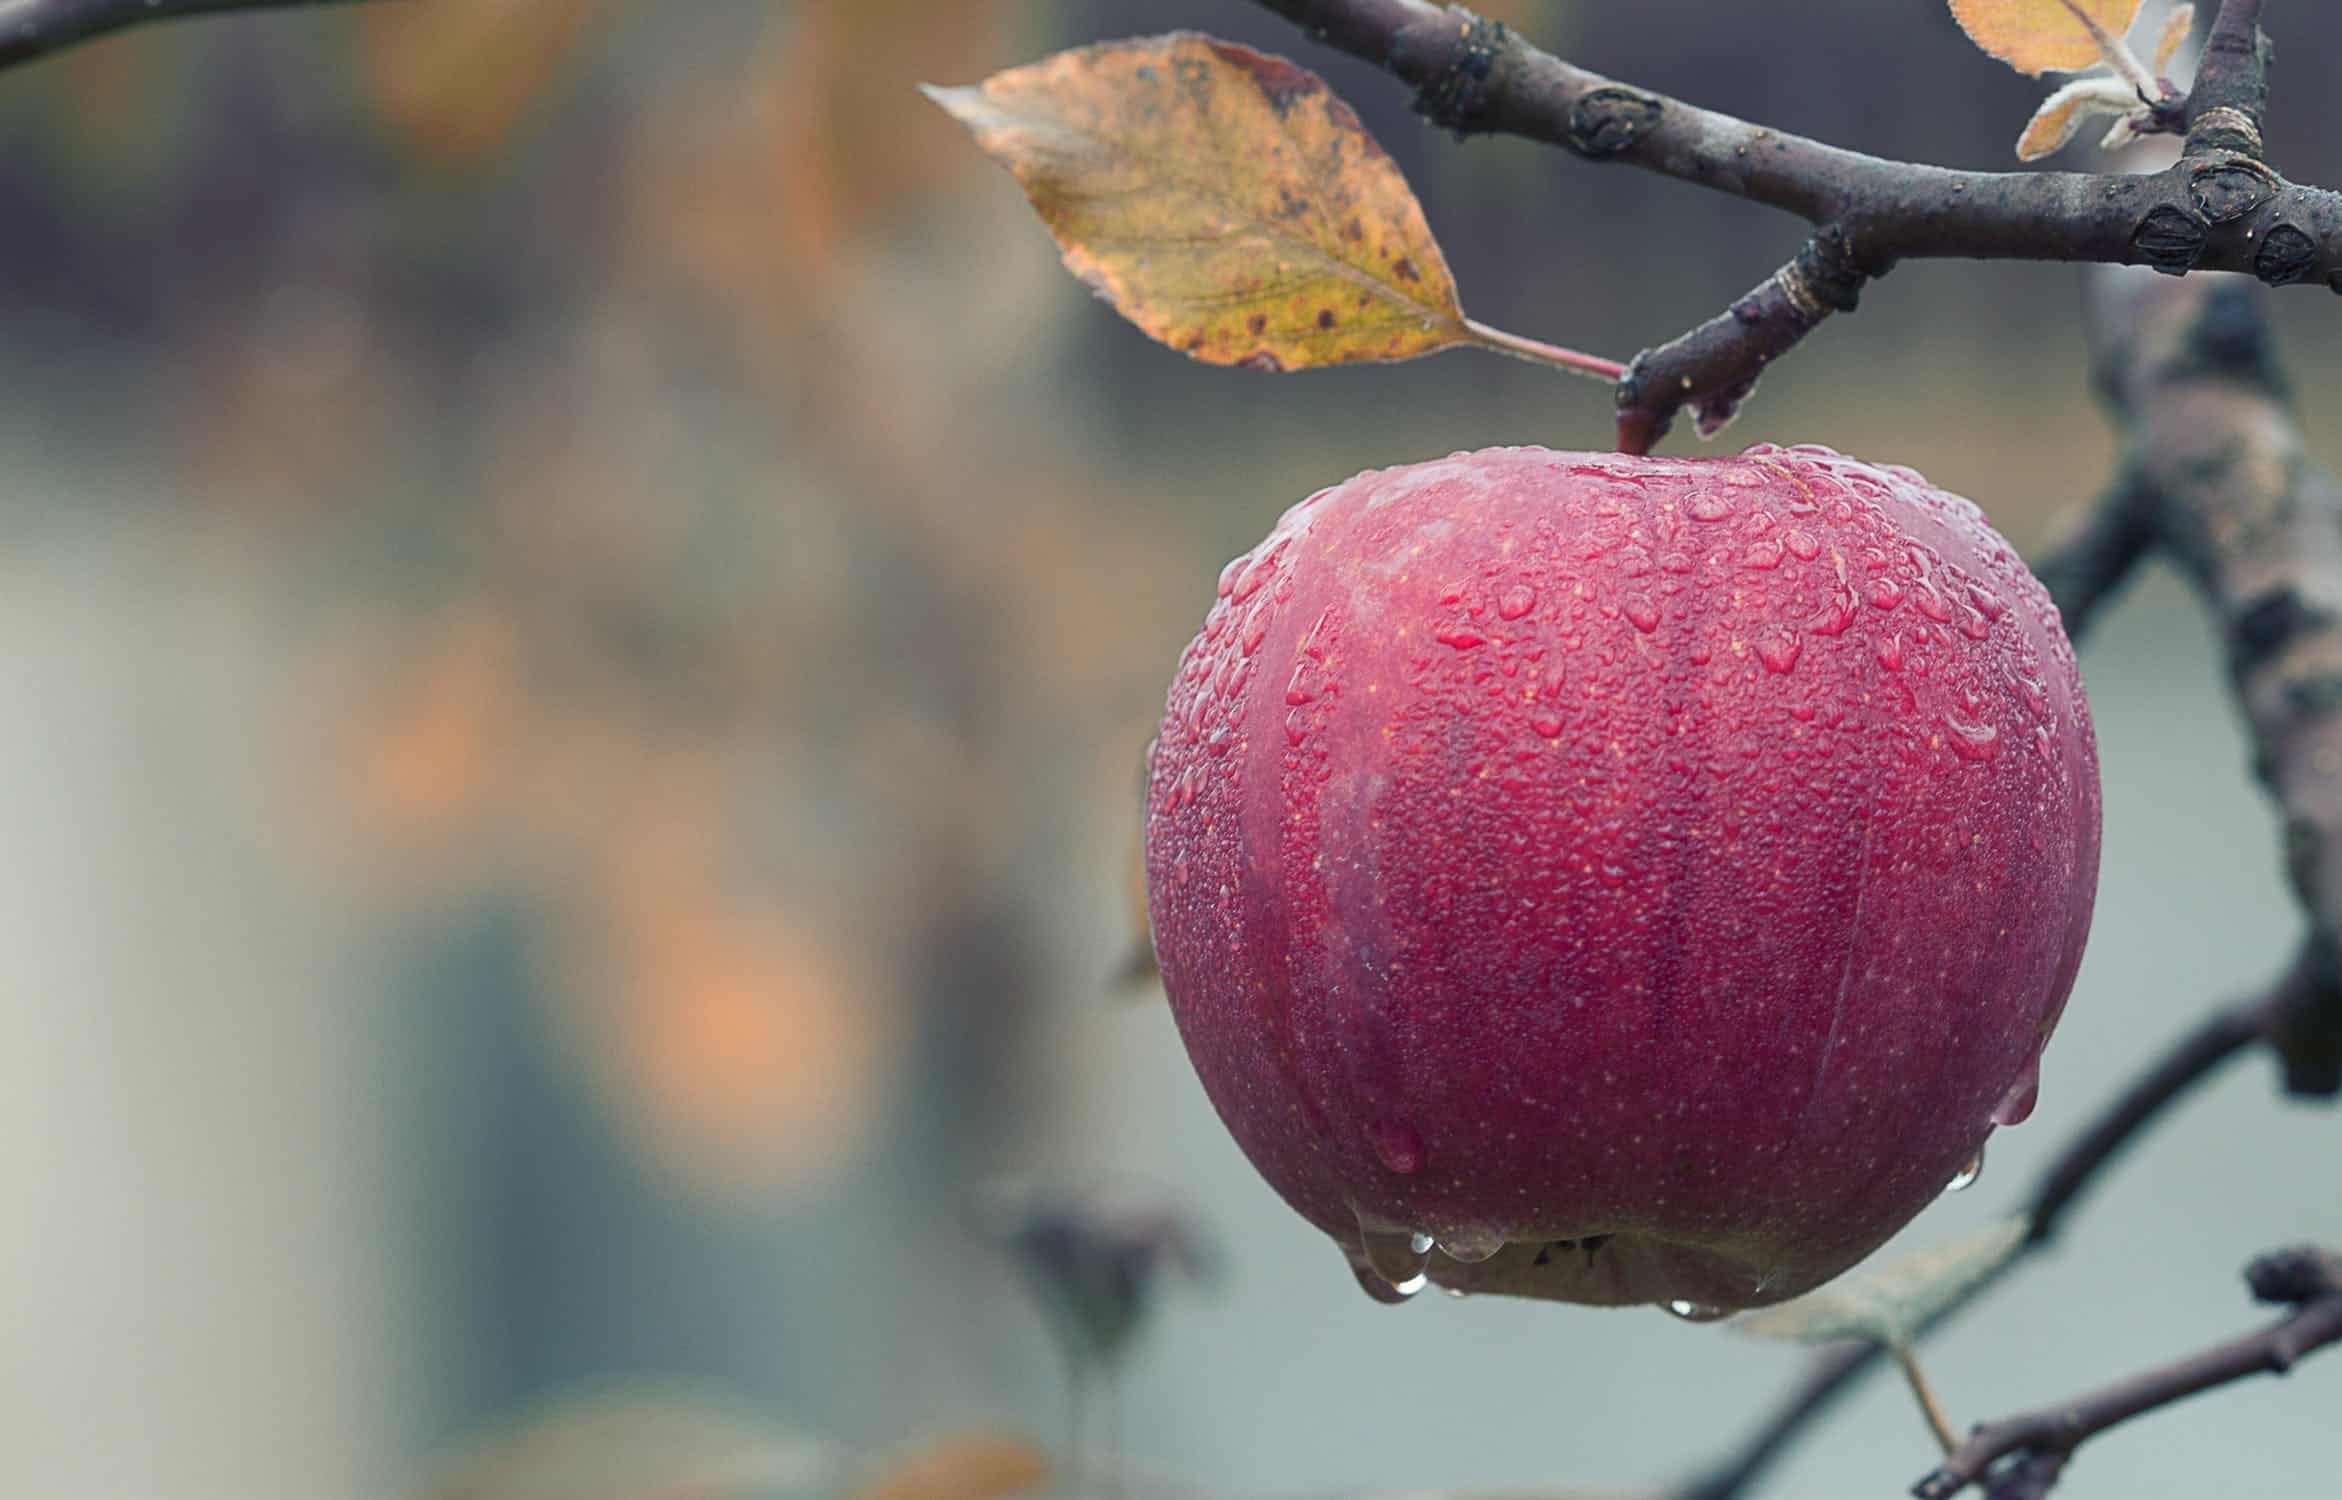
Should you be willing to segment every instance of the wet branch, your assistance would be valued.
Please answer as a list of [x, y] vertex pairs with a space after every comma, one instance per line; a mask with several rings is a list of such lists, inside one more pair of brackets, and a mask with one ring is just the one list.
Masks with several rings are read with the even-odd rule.
[[1537, 49], [1502, 25], [1426, 0], [1257, 0], [1326, 43], [1383, 68], [1417, 89], [1416, 106], [1430, 121], [1462, 133], [1504, 131], [1562, 147], [1587, 160], [1628, 164], [1791, 212], [1817, 229], [1800, 255], [1714, 320], [1637, 358], [1617, 386], [1621, 448], [1645, 452], [1687, 407], [1706, 432], [1727, 420], [1767, 366], [1835, 312], [1852, 311], [1865, 284], [1903, 260], [1917, 258], [2021, 259], [2146, 265], [2175, 275], [2196, 269], [2241, 271], [2275, 286], [2308, 280], [2342, 289], [2342, 193], [2287, 182], [2260, 161], [2266, 59], [2257, 28], [2259, 0], [2228, 0], [2215, 21], [2197, 85], [2185, 111], [2187, 154], [2158, 174], [1972, 173], [1873, 157], [1734, 118], [1604, 78]]
[[2064, 1401], [1981, 1425], [1911, 1491], [1920, 1500], [1948, 1500], [1971, 1485], [1981, 1484], [1993, 1500], [2041, 1500], [2080, 1444], [2119, 1423], [2221, 1385], [2260, 1373], [2286, 1374], [2299, 1359], [2342, 1340], [2342, 1254], [2311, 1247], [2264, 1255], [2247, 1269], [2246, 1278], [2259, 1302], [2288, 1305], [2294, 1310], [2273, 1324]]
[[230, 12], [353, 3], [357, 0], [0, 0], [0, 69], [22, 64], [114, 31], [153, 22]]

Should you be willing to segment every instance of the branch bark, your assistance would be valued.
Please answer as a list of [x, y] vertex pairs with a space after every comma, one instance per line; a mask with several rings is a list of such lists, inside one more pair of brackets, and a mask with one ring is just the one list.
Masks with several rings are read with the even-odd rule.
[[153, 22], [241, 11], [358, 3], [354, 0], [0, 0], [0, 69], [20, 65], [117, 30]]
[[2021, 259], [2146, 265], [2174, 275], [2197, 269], [2241, 271], [2276, 286], [2310, 280], [2342, 290], [2342, 194], [2287, 182], [2260, 162], [2259, 119], [2266, 91], [2255, 0], [2231, 0], [2219, 16], [2203, 82], [2188, 107], [2189, 154], [2158, 174], [1970, 173], [1865, 155], [1706, 110], [1582, 70], [1529, 44], [1501, 24], [1425, 0], [1257, 0], [1329, 44], [1385, 69], [1415, 88], [1417, 108], [1435, 123], [1462, 133], [1502, 131], [1557, 145], [1591, 161], [1624, 163], [1778, 208], [1812, 222], [1818, 233], [1798, 259], [1718, 318], [1637, 358], [1617, 387], [1621, 448], [1644, 452], [1688, 406], [1707, 431], [1726, 421], [1766, 367], [1836, 311], [1852, 310], [1863, 286], [1902, 260], [1921, 258]]
[[2259, 1373], [2285, 1374], [2306, 1355], [2342, 1340], [2342, 1256], [2312, 1247], [2275, 1253], [2258, 1259], [2245, 1273], [2258, 1301], [2292, 1305], [2290, 1315], [2253, 1332], [2204, 1349], [2074, 1398], [1979, 1426], [1937, 1468], [1912, 1488], [1916, 1500], [1948, 1500], [1973, 1484], [1983, 1483], [1994, 1500], [2036, 1500], [2046, 1493], [2074, 1451], [2088, 1439], [2120, 1423], [2221, 1385]]

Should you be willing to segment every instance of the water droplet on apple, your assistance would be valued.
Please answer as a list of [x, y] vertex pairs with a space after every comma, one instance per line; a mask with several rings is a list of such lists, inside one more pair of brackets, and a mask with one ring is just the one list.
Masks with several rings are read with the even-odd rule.
[[1487, 1261], [1499, 1252], [1507, 1242], [1502, 1232], [1484, 1228], [1460, 1228], [1442, 1233], [1437, 1240], [1437, 1248], [1451, 1259], [1466, 1264], [1475, 1264]]
[[1975, 1154], [1966, 1165], [1950, 1179], [1945, 1188], [1945, 1192], [1960, 1192], [1973, 1185], [1980, 1177], [1985, 1165], [1985, 1148], [1980, 1145]]
[[1801, 529], [1791, 529], [1784, 534], [1783, 544], [1790, 553], [1801, 561], [1812, 561], [1818, 556], [1819, 543], [1811, 534]]
[[1900, 605], [1905, 594], [1901, 585], [1891, 577], [1881, 576], [1871, 579], [1867, 587], [1865, 596], [1870, 605], [1883, 611], [1891, 611]]
[[1781, 633], [1759, 643], [1756, 649], [1759, 659], [1767, 669], [1775, 673], [1785, 674], [1792, 670], [1801, 652], [1801, 644], [1797, 637]]
[[1649, 601], [1637, 598], [1627, 602], [1623, 611], [1629, 620], [1640, 633], [1649, 634], [1656, 630], [1661, 618], [1659, 609]]
[[1486, 644], [1486, 637], [1475, 630], [1460, 627], [1444, 629], [1434, 633], [1434, 640], [1459, 650], [1473, 649]]
[[1505, 590], [1500, 596], [1498, 602], [1498, 614], [1504, 621], [1515, 621], [1527, 615], [1534, 606], [1535, 595], [1532, 589], [1524, 585], [1516, 585]]
[[1978, 763], [1992, 760], [1999, 752], [1999, 733], [1996, 727], [1985, 723], [1967, 721], [1947, 710], [1941, 717], [1947, 732], [1945, 742], [1961, 760]]
[[1887, 635], [1876, 639], [1875, 650], [1881, 666], [1890, 671], [1900, 671], [1904, 664], [1904, 648], [1900, 635]]
[[1730, 1316], [1730, 1311], [1721, 1307], [1678, 1298], [1665, 1304], [1667, 1311], [1673, 1316], [1686, 1322], [1705, 1323], [1719, 1321]]
[[1372, 1300], [1384, 1305], [1400, 1305], [1406, 1303], [1421, 1289], [1419, 1277], [1413, 1290], [1402, 1290], [1400, 1286], [1390, 1283], [1369, 1266], [1353, 1262], [1351, 1268], [1359, 1286]]
[[1996, 1126], [2013, 1126], [2023, 1123], [2033, 1112], [2038, 1102], [2039, 1084], [2039, 1063], [2037, 1057], [2025, 1069], [1992, 1111], [1991, 1118]]
[[1732, 514], [1733, 508], [1729, 498], [1712, 492], [1697, 493], [1687, 502], [1687, 512], [1693, 520], [1705, 523], [1712, 523], [1725, 520]]
[[1256, 560], [1248, 562], [1234, 578], [1230, 586], [1229, 596], [1234, 603], [1244, 603], [1275, 575], [1288, 542], [1280, 539]]
[[1414, 1173], [1423, 1164], [1424, 1148], [1420, 1135], [1404, 1121], [1388, 1119], [1377, 1122], [1369, 1128], [1369, 1136], [1378, 1159], [1392, 1172], [1402, 1174]]
[[1360, 1216], [1360, 1250], [1365, 1263], [1389, 1286], [1407, 1296], [1420, 1289], [1434, 1244], [1433, 1238], [1425, 1232], [1402, 1229], [1397, 1230], [1371, 1225]]

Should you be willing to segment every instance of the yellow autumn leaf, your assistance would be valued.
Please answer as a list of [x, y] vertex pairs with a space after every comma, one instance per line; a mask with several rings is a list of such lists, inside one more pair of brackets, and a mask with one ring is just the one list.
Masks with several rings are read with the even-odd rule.
[[2077, 71], [2104, 60], [2107, 39], [2125, 36], [2137, 17], [2144, 0], [1949, 0], [1954, 19], [1980, 48], [2025, 74], [2037, 76], [2049, 71]]
[[1073, 271], [1148, 335], [1206, 362], [1276, 369], [1404, 359], [1490, 338], [1464, 317], [1443, 256], [1401, 171], [1317, 75], [1280, 58], [1192, 33], [1086, 46], [995, 75], [978, 86], [925, 90], [1018, 178]]
[[2089, 120], [2106, 115], [2122, 116], [2137, 106], [2137, 100], [2121, 83], [2101, 77], [2073, 81], [2051, 95], [2036, 112], [2017, 142], [2016, 153], [2021, 160], [2032, 161], [2051, 155], [2070, 143]]

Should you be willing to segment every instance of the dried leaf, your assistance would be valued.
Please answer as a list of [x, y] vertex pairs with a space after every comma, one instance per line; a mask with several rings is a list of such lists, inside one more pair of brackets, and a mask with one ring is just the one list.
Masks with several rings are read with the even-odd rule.
[[2153, 69], [2158, 76], [2168, 75], [2173, 60], [2180, 48], [2192, 34], [2195, 16], [2195, 6], [2191, 3], [2184, 3], [2174, 7], [2166, 18], [2153, 55]]
[[2120, 38], [2129, 30], [2142, 8], [2143, 0], [1949, 0], [1954, 19], [1980, 48], [2025, 74], [2036, 76], [2048, 71], [2077, 71], [2105, 60], [2103, 47], [2091, 29], [2094, 24], [2106, 36]]
[[1975, 1285], [1994, 1273], [2020, 1250], [2030, 1229], [2030, 1217], [2021, 1214], [1964, 1239], [1909, 1255], [1868, 1276], [1829, 1286], [1778, 1306], [1743, 1315], [1731, 1324], [1738, 1331], [1759, 1337], [1806, 1343], [1861, 1337], [1887, 1346], [1902, 1342]]
[[726, 1495], [805, 1497], [838, 1493], [838, 1458], [821, 1442], [770, 1424], [745, 1403], [717, 1393], [663, 1382], [635, 1381], [612, 1388], [562, 1397], [499, 1426], [427, 1479], [416, 1500], [575, 1500], [579, 1496]]
[[2089, 120], [2108, 115], [2124, 116], [2137, 107], [2137, 99], [2125, 85], [2108, 78], [2085, 78], [2068, 83], [2048, 97], [2034, 115], [2015, 146], [2020, 160], [2030, 161], [2049, 156], [2070, 143]]
[[1285, 60], [1191, 33], [1083, 47], [995, 75], [979, 86], [925, 90], [1016, 176], [1061, 247], [1067, 266], [1149, 335], [1206, 362], [1279, 369], [1404, 359], [1479, 340], [1463, 316], [1444, 257], [1398, 167], [1319, 77]]
[[974, 1433], [936, 1441], [905, 1458], [855, 1495], [854, 1500], [1003, 1500], [1042, 1492], [1051, 1470], [1047, 1456], [1029, 1442], [1016, 1438], [984, 1433]]

